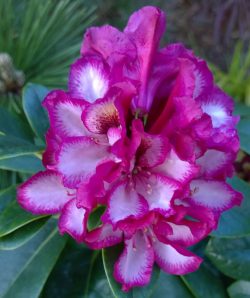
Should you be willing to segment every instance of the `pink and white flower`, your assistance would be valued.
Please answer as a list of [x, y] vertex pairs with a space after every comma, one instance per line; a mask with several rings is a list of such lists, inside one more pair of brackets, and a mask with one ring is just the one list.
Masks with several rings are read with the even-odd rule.
[[[242, 196], [230, 187], [225, 180], [233, 174], [233, 163], [240, 145], [236, 129], [238, 117], [232, 115], [234, 102], [213, 82], [213, 77], [205, 62], [179, 44], [172, 44], [160, 49], [158, 44], [165, 29], [165, 15], [156, 7], [144, 7], [133, 14], [123, 32], [110, 26], [96, 27], [87, 30], [81, 49], [81, 57], [71, 66], [68, 92], [57, 90], [50, 92], [45, 99], [43, 105], [47, 109], [50, 121], [50, 128], [46, 136], [47, 147], [42, 159], [46, 170], [35, 175], [18, 188], [18, 201], [23, 208], [35, 214], [59, 214], [59, 229], [61, 233], [67, 233], [80, 242], [85, 242], [91, 249], [101, 249], [124, 241], [124, 250], [115, 264], [114, 277], [126, 291], [135, 286], [143, 286], [149, 282], [154, 261], [164, 271], [170, 274], [186, 274], [197, 270], [202, 260], [186, 249], [194, 245], [216, 228], [221, 213], [241, 203]], [[100, 226], [90, 231], [87, 224], [90, 214], [101, 206], [106, 208], [100, 219]]]

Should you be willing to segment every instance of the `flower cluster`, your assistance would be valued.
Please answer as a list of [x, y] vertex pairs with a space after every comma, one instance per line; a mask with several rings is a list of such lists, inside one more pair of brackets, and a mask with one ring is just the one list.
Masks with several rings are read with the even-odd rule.
[[[162, 11], [154, 7], [144, 7], [131, 16], [123, 33], [111, 26], [94, 27], [87, 30], [81, 49], [81, 57], [70, 68], [68, 92], [57, 90], [50, 92], [43, 103], [48, 112], [51, 126], [46, 136], [47, 147], [42, 159], [46, 170], [38, 173], [19, 187], [18, 200], [22, 207], [35, 214], [59, 214], [59, 229], [61, 233], [68, 233], [79, 242], [85, 242], [90, 248], [100, 249], [124, 242], [124, 250], [115, 264], [114, 276], [126, 291], [135, 286], [143, 286], [149, 282], [154, 261], [166, 272], [172, 274], [186, 274], [197, 269], [202, 261], [199, 257], [188, 251], [187, 247], [197, 243], [215, 229], [222, 212], [241, 202], [241, 196], [226, 183], [226, 178], [233, 174], [233, 163], [240, 145], [235, 126], [239, 118], [232, 115], [233, 101], [214, 84], [212, 75], [204, 61], [196, 57], [181, 44], [172, 44], [159, 49], [159, 43], [165, 28], [165, 17]], [[91, 230], [87, 227], [89, 217], [100, 205], [104, 209], [99, 226]]]

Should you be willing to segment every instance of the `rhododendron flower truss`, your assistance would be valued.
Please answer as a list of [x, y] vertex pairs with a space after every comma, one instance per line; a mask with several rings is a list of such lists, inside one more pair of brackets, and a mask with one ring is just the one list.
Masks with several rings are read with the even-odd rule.
[[[124, 242], [124, 249], [114, 267], [114, 278], [121, 283], [124, 290], [149, 283], [154, 262], [164, 271], [171, 274], [186, 274], [198, 269], [201, 259], [189, 251], [188, 247], [197, 243], [215, 229], [222, 212], [240, 204], [242, 197], [227, 184], [226, 178], [233, 175], [233, 163], [240, 145], [235, 127], [239, 118], [233, 115], [233, 101], [213, 81], [213, 77], [205, 62], [195, 56], [181, 44], [171, 44], [160, 49], [159, 44], [165, 28], [165, 15], [156, 7], [145, 7], [133, 14], [123, 32], [110, 26], [94, 27], [87, 30], [81, 48], [81, 56], [70, 68], [68, 92], [56, 90], [49, 93], [43, 103], [49, 114], [50, 127], [46, 137], [47, 147], [42, 159], [46, 170], [35, 175], [19, 187], [18, 200], [22, 207], [35, 214], [59, 214], [59, 230], [72, 236], [77, 242], [85, 242], [91, 249], [100, 249]], [[89, 216], [100, 207], [104, 210], [99, 219], [99, 225], [91, 230], [88, 227]]]

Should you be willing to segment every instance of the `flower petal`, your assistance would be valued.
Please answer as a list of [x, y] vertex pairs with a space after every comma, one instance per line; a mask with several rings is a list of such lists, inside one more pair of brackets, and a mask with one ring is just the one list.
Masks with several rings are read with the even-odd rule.
[[108, 203], [108, 208], [102, 218], [103, 222], [109, 222], [115, 224], [122, 220], [129, 218], [139, 218], [143, 216], [146, 212], [148, 208], [146, 201], [133, 189], [129, 186], [128, 186], [126, 182], [121, 182], [111, 191]]
[[230, 126], [230, 127], [235, 125], [235, 123], [232, 119], [233, 102], [229, 96], [228, 96], [218, 88], [214, 88], [214, 90], [213, 91], [209, 93], [209, 95], [200, 99], [199, 102], [204, 113], [208, 114], [211, 117], [212, 121], [213, 127], [216, 128], [223, 126], [223, 125]]
[[111, 159], [108, 150], [107, 146], [97, 144], [95, 141], [90, 138], [86, 137], [77, 137], [75, 138], [71, 138], [64, 142], [58, 155], [58, 161], [57, 168], [59, 172], [63, 175], [63, 180], [65, 184], [69, 187], [76, 187], [81, 181], [85, 181], [89, 179], [96, 171], [96, 167], [102, 163]]
[[86, 108], [82, 115], [82, 119], [85, 125], [90, 132], [98, 134], [106, 134], [110, 128], [116, 128], [120, 126], [120, 122], [118, 110], [116, 108], [114, 102], [115, 96], [117, 96], [117, 91], [113, 89], [113, 92], [103, 99], [98, 100], [93, 104]]
[[45, 152], [43, 153], [42, 160], [44, 167], [46, 167], [48, 169], [53, 170], [55, 167], [57, 163], [57, 161], [56, 157], [59, 151], [60, 151], [60, 147], [62, 142], [62, 138], [58, 135], [54, 133], [52, 129], [50, 128], [47, 132], [45, 137], [46, 139], [46, 144], [47, 146]]
[[102, 55], [103, 59], [108, 62], [110, 66], [114, 65], [128, 57], [132, 60], [136, 58], [136, 49], [134, 45], [128, 37], [124, 33], [113, 27], [109, 25], [105, 25], [101, 27], [95, 27], [89, 28], [86, 32], [83, 43], [81, 47], [81, 53], [83, 56], [90, 53], [93, 54], [99, 53], [98, 54]]
[[145, 111], [149, 110], [151, 106], [153, 98], [147, 98], [147, 87], [150, 73], [152, 69], [153, 58], [157, 50], [159, 43], [161, 37], [165, 29], [165, 17], [163, 13], [160, 9], [150, 6], [146, 6], [132, 14], [124, 31], [127, 36], [134, 42], [137, 48], [137, 51], [140, 73], [141, 88], [140, 92], [139, 97], [135, 105], [137, 108], [141, 108]]
[[146, 167], [151, 168], [156, 166], [160, 164], [165, 160], [166, 156], [169, 151], [169, 144], [167, 138], [160, 135], [152, 135], [144, 133], [141, 140], [141, 143], [138, 150], [139, 152], [140, 158], [138, 162], [141, 167]]
[[232, 189], [229, 185], [224, 182], [216, 181], [194, 180], [190, 183], [191, 193], [191, 202], [196, 205], [205, 207], [210, 208], [215, 211], [223, 211], [228, 209], [235, 205], [240, 205], [242, 199], [242, 195]]
[[231, 153], [229, 152], [225, 152], [212, 149], [208, 149], [203, 156], [198, 159], [197, 158], [197, 163], [200, 167], [200, 173], [205, 176], [203, 177], [214, 178], [221, 177], [221, 175], [224, 179], [226, 176], [230, 176], [230, 174], [232, 174], [233, 169], [232, 162], [234, 159]]
[[153, 210], [158, 211], [164, 215], [168, 215], [172, 212], [171, 204], [171, 200], [175, 192], [179, 187], [180, 185], [176, 182], [168, 178], [158, 174], [151, 174], [148, 179], [140, 179], [140, 175], [136, 181], [136, 191], [142, 195], [147, 201], [149, 206], [149, 210]]
[[84, 136], [89, 134], [88, 130], [85, 127], [81, 119], [81, 115], [87, 104], [82, 100], [75, 100], [71, 99], [65, 92], [61, 91], [53, 91], [48, 94], [43, 104], [48, 111], [50, 119], [51, 126], [54, 131], [62, 137]]
[[[198, 221], [185, 220], [185, 219], [180, 222], [176, 223], [164, 220], [157, 223], [156, 227], [154, 231], [158, 239], [166, 244], [173, 243], [183, 246], [190, 246], [195, 244], [207, 235], [211, 231], [207, 227], [206, 223], [196, 222]], [[166, 233], [170, 229], [172, 233]]]
[[179, 247], [170, 245], [171, 244], [165, 244], [157, 240], [153, 242], [153, 246], [155, 254], [155, 259], [157, 263], [161, 268], [163, 270], [167, 273], [172, 274], [181, 275], [190, 273], [198, 269], [202, 259], [188, 251]]
[[69, 91], [71, 96], [75, 98], [83, 99], [91, 103], [95, 101], [96, 99], [104, 97], [109, 87], [109, 73], [108, 66], [104, 64], [102, 60], [96, 56], [86, 56], [77, 60], [71, 67], [69, 77]]
[[133, 238], [125, 242], [125, 248], [115, 265], [114, 276], [117, 281], [123, 284], [122, 289], [127, 292], [131, 287], [138, 286], [142, 286], [147, 284], [150, 280], [154, 259], [154, 255], [152, 247], [148, 247], [143, 235], [141, 232], [137, 232]]
[[121, 242], [123, 238], [122, 232], [119, 230], [114, 230], [112, 226], [113, 225], [105, 224], [104, 225], [91, 231], [86, 235], [85, 240], [90, 248], [95, 249], [100, 249], [111, 246], [115, 245]]
[[110, 146], [114, 145], [120, 138], [121, 140], [122, 132], [121, 128], [110, 128], [107, 133], [108, 140], [110, 145], [112, 145]]
[[158, 172], [168, 176], [180, 182], [185, 183], [196, 175], [198, 171], [198, 167], [186, 161], [181, 160], [174, 151], [175, 150], [171, 150], [169, 154], [161, 165], [154, 169]]
[[61, 175], [55, 172], [51, 171], [46, 171], [44, 172], [40, 172], [36, 174], [30, 178], [24, 183], [19, 187], [18, 192], [17, 199], [20, 205], [25, 209], [35, 214], [55, 214], [61, 211], [61, 210], [70, 198], [69, 193], [70, 190], [64, 187], [62, 183], [62, 179]]
[[86, 223], [87, 219], [86, 215], [86, 210], [82, 208], [77, 208], [75, 199], [72, 199], [65, 205], [62, 211], [61, 215], [59, 219], [59, 229], [61, 234], [67, 233], [73, 237], [76, 241], [81, 242], [83, 241], [83, 238], [86, 232]]

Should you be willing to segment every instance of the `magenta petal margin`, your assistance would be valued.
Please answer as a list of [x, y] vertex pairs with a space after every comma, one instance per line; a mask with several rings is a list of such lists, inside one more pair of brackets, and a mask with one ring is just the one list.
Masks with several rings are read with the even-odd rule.
[[[71, 66], [68, 92], [57, 90], [50, 92], [45, 99], [43, 105], [47, 109], [50, 121], [50, 128], [46, 136], [47, 147], [43, 157], [45, 171], [36, 174], [20, 186], [18, 192], [18, 201], [23, 208], [35, 214], [59, 214], [59, 233], [67, 233], [79, 242], [85, 242], [91, 249], [101, 249], [124, 242], [124, 250], [115, 264], [114, 277], [126, 292], [133, 287], [146, 285], [150, 280], [154, 262], [164, 271], [170, 274], [186, 274], [197, 270], [202, 260], [186, 248], [204, 239], [217, 226], [221, 213], [241, 203], [242, 197], [225, 180], [233, 175], [233, 163], [239, 149], [239, 140], [235, 126], [239, 119], [233, 115], [233, 101], [213, 81], [213, 77], [205, 62], [188, 50], [181, 44], [171, 44], [159, 49], [160, 40], [165, 29], [165, 14], [156, 7], [144, 7], [131, 16], [123, 33], [110, 26], [94, 27], [87, 30], [81, 48], [81, 57]], [[100, 206], [104, 207], [99, 226], [89, 231], [87, 223], [90, 215]]]

